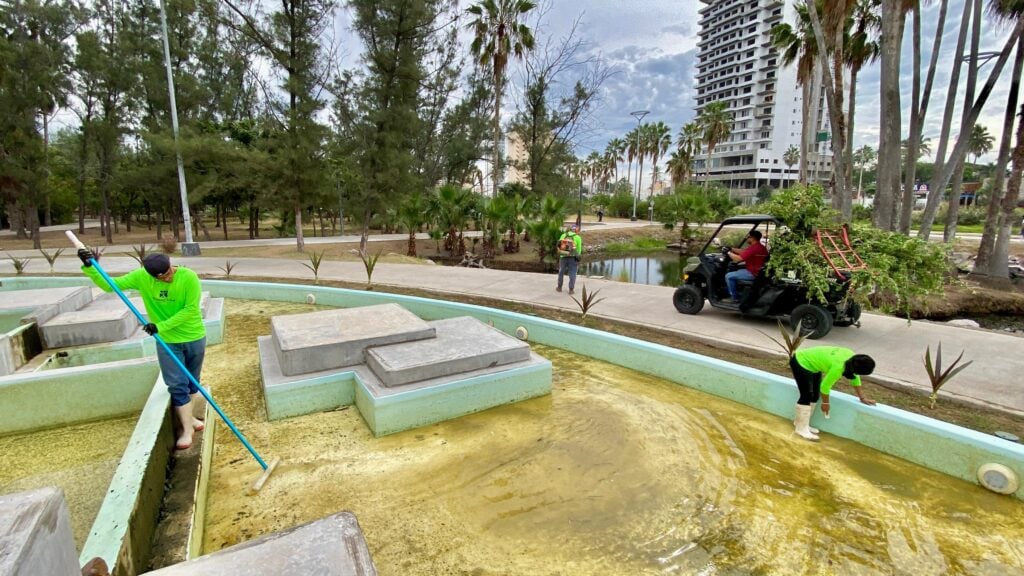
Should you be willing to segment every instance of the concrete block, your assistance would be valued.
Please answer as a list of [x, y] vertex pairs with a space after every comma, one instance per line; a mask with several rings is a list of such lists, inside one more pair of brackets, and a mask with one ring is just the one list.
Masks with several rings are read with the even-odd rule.
[[11, 309], [38, 308], [50, 305], [58, 305], [60, 312], [66, 312], [83, 308], [93, 298], [89, 287], [77, 286], [75, 287], [51, 288], [42, 288], [27, 290], [19, 290], [5, 291], [3, 297], [0, 301], [0, 312]]
[[53, 486], [35, 490], [0, 496], [0, 576], [35, 575], [58, 576], [81, 576], [71, 529], [69, 514], [62, 490]]
[[429, 324], [435, 328], [436, 338], [369, 348], [366, 353], [366, 363], [385, 386], [393, 387], [418, 381], [448, 376], [485, 368], [530, 360], [530, 345], [508, 335], [474, 318], [468, 316], [434, 321]]
[[354, 391], [355, 373], [349, 369], [335, 369], [293, 376], [285, 376], [282, 372], [271, 336], [257, 337], [260, 360], [261, 375], [268, 420], [272, 421], [302, 415], [331, 410], [354, 403]]
[[203, 316], [207, 334], [207, 345], [210, 346], [222, 343], [224, 339], [225, 324], [224, 311], [224, 306], [225, 302], [223, 298], [209, 298], [204, 301], [205, 306]]
[[194, 560], [146, 573], [150, 576], [209, 576], [229, 574], [245, 574], [249, 576], [268, 576], [310, 574], [325, 576], [375, 576], [376, 572], [362, 532], [354, 515], [350, 512], [339, 512], [315, 521], [242, 543]]
[[433, 424], [499, 406], [549, 394], [552, 386], [552, 363], [532, 352], [529, 360], [501, 366], [491, 367], [466, 373], [423, 381], [398, 387], [384, 387], [366, 367], [357, 368], [356, 405], [365, 421], [376, 437]]
[[357, 308], [321, 311], [309, 313], [275, 317], [271, 319], [271, 329], [282, 373], [289, 376], [354, 365], [364, 362], [364, 350], [369, 347], [432, 338], [435, 333], [434, 328], [407, 310], [396, 304], [384, 304]]
[[40, 327], [44, 348], [58, 348], [122, 340], [131, 336], [138, 327], [138, 322], [126, 307], [112, 308], [103, 305], [95, 307], [87, 307], [82, 310], [62, 313], [47, 322]]

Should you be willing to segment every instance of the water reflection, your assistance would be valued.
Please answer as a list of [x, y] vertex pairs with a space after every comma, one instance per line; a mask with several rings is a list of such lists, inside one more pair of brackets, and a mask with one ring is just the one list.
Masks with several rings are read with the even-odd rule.
[[653, 254], [629, 255], [592, 260], [585, 260], [580, 263], [580, 274], [588, 276], [603, 276], [612, 280], [625, 281], [642, 284], [668, 286], [679, 286], [681, 274], [686, 262], [687, 255], [667, 251]]

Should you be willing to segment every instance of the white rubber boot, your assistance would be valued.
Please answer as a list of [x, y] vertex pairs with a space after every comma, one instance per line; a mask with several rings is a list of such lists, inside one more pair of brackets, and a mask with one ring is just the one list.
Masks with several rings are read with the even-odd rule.
[[194, 425], [195, 422], [192, 410], [192, 401], [184, 405], [173, 407], [181, 428], [181, 433], [176, 442], [176, 448], [180, 450], [187, 449], [192, 446]]
[[796, 404], [796, 414], [794, 422], [795, 429], [795, 433], [805, 439], [813, 441], [819, 441], [819, 436], [811, 430], [809, 426], [810, 417], [813, 410], [813, 406]]
[[[808, 428], [812, 434], [817, 434], [821, 431], [820, 430], [814, 427], [808, 425]], [[795, 418], [793, 422], [794, 426], [798, 425], [797, 424], [797, 418]], [[814, 406], [812, 404], [812, 409], [811, 411], [813, 415], [813, 408]]]

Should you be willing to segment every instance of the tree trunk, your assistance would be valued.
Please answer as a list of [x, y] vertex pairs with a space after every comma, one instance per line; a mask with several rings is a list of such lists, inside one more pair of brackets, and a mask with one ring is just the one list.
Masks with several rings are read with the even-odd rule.
[[495, 76], [495, 86], [494, 115], [492, 123], [492, 129], [494, 141], [493, 149], [492, 170], [492, 174], [493, 190], [492, 197], [498, 197], [498, 190], [501, 178], [502, 163], [501, 152], [501, 138], [500, 113], [503, 84], [502, 74], [500, 73]]
[[[993, 67], [986, 83], [970, 109], [967, 125], [972, 126], [977, 120], [1006, 63], [1013, 48], [1024, 30], [1024, 19], [1021, 19], [1016, 25]], [[960, 133], [949, 159], [937, 181], [937, 190], [943, 190], [952, 177], [955, 168], [954, 164], [964, 162], [970, 142], [969, 133]], [[922, 226], [921, 235], [922, 239], [927, 239], [928, 233]], [[980, 15], [980, 7], [976, 13]]]
[[905, 22], [901, 0], [882, 0], [880, 100], [880, 132], [876, 192], [874, 203], [873, 222], [876, 227], [883, 230], [892, 230], [895, 193], [899, 190], [901, 145], [900, 62], [904, 24]]
[[[833, 208], [841, 209], [845, 204], [848, 213], [842, 213], [843, 220], [848, 222], [851, 216], [849, 212], [850, 205], [846, 180], [846, 165], [845, 152], [846, 148], [844, 111], [843, 106], [843, 72], [844, 68], [842, 46], [842, 27], [840, 26], [836, 35], [838, 39], [833, 42], [833, 51], [834, 69], [825, 59], [821, 62], [828, 105], [830, 122], [833, 138], [833, 154], [832, 169], [834, 186], [832, 204]], [[809, 14], [814, 32], [819, 54], [828, 54], [828, 46], [825, 41], [816, 5], [812, 2], [807, 4]]]
[[302, 228], [302, 209], [300, 206], [296, 205], [294, 212], [295, 217], [296, 235], [296, 241], [297, 251], [302, 252], [304, 251], [304, 238]]
[[930, 234], [935, 215], [946, 190], [938, 188], [940, 178], [946, 162], [946, 154], [952, 122], [953, 114], [957, 98], [960, 74], [971, 19], [972, 1], [966, 0], [964, 5], [957, 44], [952, 62], [953, 67], [947, 90], [947, 96], [941, 130], [936, 152], [936, 159], [932, 179], [929, 185], [929, 191], [918, 234], [919, 238], [927, 239]]
[[102, 217], [105, 223], [105, 236], [108, 244], [113, 244], [112, 233], [110, 209], [110, 167], [111, 163], [109, 150], [101, 150], [101, 162], [100, 185], [102, 197]]
[[809, 157], [812, 144], [812, 140], [810, 136], [812, 132], [811, 119], [811, 101], [812, 81], [803, 82], [802, 89], [802, 99], [801, 114], [802, 124], [801, 145], [799, 167], [799, 179], [800, 183], [806, 185], [808, 182], [808, 171]]
[[43, 168], [42, 181], [44, 208], [44, 215], [43, 226], [49, 226], [52, 224], [51, 217], [51, 205], [50, 182], [48, 125], [49, 123], [47, 114], [42, 113], [43, 135]]
[[[974, 0], [973, 8], [971, 50], [964, 101], [962, 110], [960, 130], [957, 141], [969, 139], [974, 123], [970, 118], [970, 110], [975, 98], [976, 83], [979, 70], [978, 63], [978, 57], [980, 46], [982, 0]], [[951, 242], [955, 239], [963, 177], [965, 157], [952, 160], [956, 161], [953, 184], [950, 195], [944, 231], [944, 241]]]
[[[1024, 176], [1024, 105], [1022, 105], [1018, 122], [1018, 127], [1015, 146], [1012, 157], [1013, 166], [1006, 192], [1002, 202], [1002, 211], [999, 222], [999, 232], [996, 242], [994, 256], [989, 267], [991, 275], [1003, 278], [1008, 278], [1008, 265], [1007, 267], [1009, 242], [1012, 235], [1012, 227], [1015, 222], [1015, 210], [1020, 194], [1020, 190]], [[1019, 81], [1021, 75], [1017, 74], [1016, 80]]]
[[407, 255], [411, 257], [417, 257], [416, 246], [416, 231], [414, 228], [410, 228], [409, 233], [408, 242], [408, 246]]
[[1005, 173], [1009, 158], [1015, 111], [1019, 93], [1021, 75], [1024, 71], [1024, 35], [1018, 41], [1017, 49], [1004, 118], [1003, 128], [993, 182], [993, 198], [989, 205], [983, 233], [975, 265], [974, 271], [1002, 277], [1007, 273], [1006, 261], [1008, 256], [1009, 234], [1004, 239], [1003, 232], [1004, 226], [1008, 233], [1012, 223], [1017, 197], [1009, 206], [1009, 214], [1005, 213], [1010, 189], [1002, 200], [1002, 211], [1000, 211], [999, 197], [1002, 193], [1005, 180]]

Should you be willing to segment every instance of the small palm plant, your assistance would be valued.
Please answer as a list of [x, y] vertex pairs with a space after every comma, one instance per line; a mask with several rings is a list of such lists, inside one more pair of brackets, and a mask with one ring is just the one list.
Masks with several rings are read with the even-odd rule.
[[588, 293], [585, 283], [582, 287], [581, 298], [577, 299], [574, 295], [570, 297], [577, 303], [581, 311], [581, 319], [585, 319], [590, 310], [606, 298], [597, 298], [597, 295], [600, 291], [600, 289]]
[[941, 341], [937, 347], [934, 365], [931, 360], [930, 349], [930, 345], [926, 350], [924, 361], [926, 370], [930, 381], [933, 392], [930, 396], [930, 408], [934, 410], [937, 400], [937, 394], [941, 387], [959, 373], [970, 365], [974, 361], [968, 361], [963, 364], [958, 366], [963, 357], [965, 351], [962, 351], [955, 361], [945, 370], [942, 369], [941, 350]]
[[41, 249], [40, 250], [44, 258], [48, 263], [50, 267], [50, 273], [52, 274], [54, 271], [54, 266], [57, 259], [63, 252], [65, 248], [58, 248], [55, 252], [51, 254], [45, 250]]
[[28, 264], [31, 260], [31, 258], [19, 258], [12, 256], [8, 252], [7, 256], [11, 261], [17, 275], [21, 275], [24, 271]]
[[134, 254], [129, 255], [134, 259], [141, 265], [142, 261], [146, 257], [147, 253], [152, 250], [152, 247], [149, 247], [144, 243], [132, 247]]
[[227, 260], [224, 266], [217, 268], [224, 272], [225, 277], [230, 277], [233, 270], [236, 267], [237, 263]]
[[325, 251], [316, 252], [314, 251], [308, 255], [310, 261], [302, 264], [314, 273], [314, 283], [318, 285], [319, 281], [318, 278], [319, 274], [319, 270], [322, 263]]
[[630, 283], [630, 274], [627, 268], [622, 268], [619, 272], [617, 276], [617, 281], [625, 283]]
[[364, 265], [367, 276], [367, 290], [372, 290], [372, 275], [378, 260], [381, 255], [383, 250], [378, 250], [378, 252], [371, 256], [364, 250], [359, 250], [358, 253]]
[[801, 326], [801, 322], [798, 322], [795, 331], [790, 332], [780, 319], [777, 321], [782, 340], [777, 339], [764, 333], [759, 330], [758, 331], [779, 345], [787, 355], [791, 359], [795, 354], [797, 350], [809, 334], [802, 333]]

